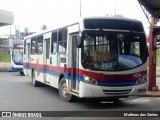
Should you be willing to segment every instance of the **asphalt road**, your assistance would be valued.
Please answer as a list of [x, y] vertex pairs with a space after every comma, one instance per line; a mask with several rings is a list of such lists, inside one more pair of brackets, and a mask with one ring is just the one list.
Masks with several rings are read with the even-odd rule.
[[[77, 111], [80, 113], [86, 111], [111, 111], [115, 112], [120, 111], [160, 111], [160, 98], [158, 97], [131, 97], [123, 99], [122, 98], [120, 102], [116, 103], [106, 101], [96, 102], [92, 102], [92, 99], [82, 99], [72, 103], [61, 101], [58, 92], [58, 90], [51, 87], [45, 86], [47, 87], [33, 87], [33, 86], [30, 81], [30, 78], [25, 76], [20, 76], [19, 73], [4, 72], [0, 72], [0, 111]], [[81, 117], [75, 118], [71, 117], [62, 117], [60, 116], [53, 119], [54, 118], [46, 118], [56, 120], [65, 119], [69, 120], [71, 119], [75, 120], [75, 119], [79, 120], [83, 118], [83, 120], [103, 120], [101, 119], [108, 120], [117, 120], [121, 119], [123, 120], [123, 118], [117, 117], [109, 117], [105, 118], [102, 116], [104, 118], [94, 117], [89, 117], [85, 118]], [[134, 118], [133, 116], [134, 120], [143, 120], [142, 117], [138, 118], [138, 117]], [[46, 119], [42, 118], [38, 118], [41, 120]], [[158, 120], [158, 119], [154, 117], [153, 119]], [[0, 120], [2, 119], [4, 118], [0, 118]], [[159, 117], [160, 119], [160, 114]], [[149, 118], [152, 120], [150, 117]], [[129, 118], [124, 118], [127, 119]], [[133, 119], [128, 119], [131, 120]]]

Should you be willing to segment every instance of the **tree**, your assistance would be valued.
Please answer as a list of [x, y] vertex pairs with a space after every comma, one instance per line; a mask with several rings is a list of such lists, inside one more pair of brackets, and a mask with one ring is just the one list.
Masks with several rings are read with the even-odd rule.
[[121, 15], [122, 14], [112, 15], [106, 14], [107, 17], [116, 17], [121, 18], [125, 18], [125, 16]]
[[44, 23], [41, 27], [41, 30], [43, 30], [47, 29], [46, 25]]
[[113, 17], [124, 18], [124, 16], [120, 14], [116, 14], [118, 15], [114, 15]]

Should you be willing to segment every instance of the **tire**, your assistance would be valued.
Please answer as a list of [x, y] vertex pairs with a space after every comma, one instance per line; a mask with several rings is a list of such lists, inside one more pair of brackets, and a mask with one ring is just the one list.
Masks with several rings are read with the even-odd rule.
[[21, 70], [20, 72], [20, 75], [23, 76], [24, 76], [24, 74]]
[[72, 95], [68, 93], [67, 88], [66, 81], [64, 77], [60, 80], [59, 88], [59, 92], [60, 98], [64, 101], [69, 102], [73, 102], [75, 100], [75, 96]]

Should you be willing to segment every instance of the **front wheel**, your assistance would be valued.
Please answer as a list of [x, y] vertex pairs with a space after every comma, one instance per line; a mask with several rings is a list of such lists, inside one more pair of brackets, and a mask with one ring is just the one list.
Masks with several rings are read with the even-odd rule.
[[61, 99], [65, 101], [70, 102], [74, 101], [75, 97], [76, 96], [74, 96], [69, 93], [68, 93], [66, 81], [64, 77], [60, 80], [59, 89], [59, 94]]

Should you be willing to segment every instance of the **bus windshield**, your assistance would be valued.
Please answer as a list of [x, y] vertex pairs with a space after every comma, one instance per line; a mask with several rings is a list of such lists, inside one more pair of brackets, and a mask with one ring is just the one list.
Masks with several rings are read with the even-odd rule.
[[22, 46], [17, 44], [13, 46], [12, 54], [12, 58], [13, 62], [17, 65], [22, 65], [23, 63], [23, 47], [19, 47], [17, 46]]
[[82, 50], [82, 66], [86, 69], [98, 70], [113, 71], [119, 71], [132, 69], [136, 67], [141, 65], [146, 62], [148, 53], [146, 43], [145, 34], [143, 33], [129, 32], [119, 32], [99, 31], [84, 31], [82, 34], [83, 45]]

